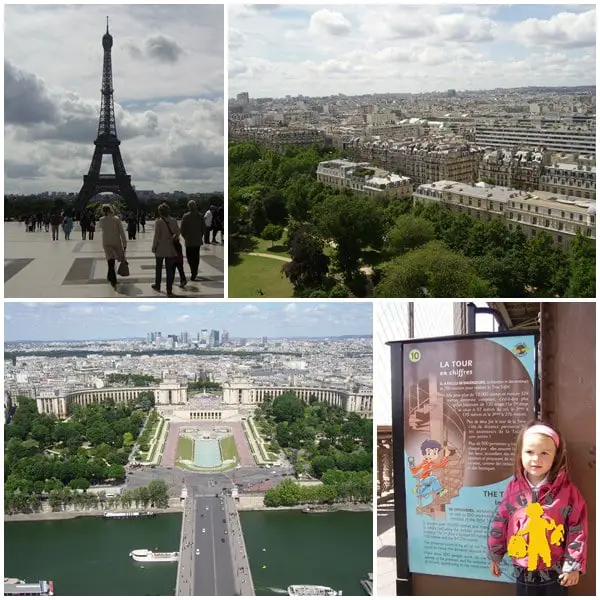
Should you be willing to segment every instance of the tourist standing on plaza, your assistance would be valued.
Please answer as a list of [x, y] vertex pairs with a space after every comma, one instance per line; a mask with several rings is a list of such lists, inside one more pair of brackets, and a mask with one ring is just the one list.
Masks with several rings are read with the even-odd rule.
[[80, 224], [82, 235], [82, 240], [86, 240], [86, 233], [88, 232], [89, 226], [89, 218], [86, 212], [84, 211], [83, 211], [80, 217]]
[[137, 218], [134, 211], [130, 211], [127, 218], [127, 231], [129, 240], [135, 240], [138, 226]]
[[204, 217], [205, 224], [204, 243], [206, 244], [210, 244], [210, 234], [212, 230], [213, 220], [213, 214], [214, 206], [211, 205], [209, 209], [205, 212]]
[[70, 238], [70, 234], [73, 228], [73, 219], [70, 214], [66, 213], [63, 220], [63, 230], [64, 232], [65, 240], [69, 240]]
[[186, 256], [191, 272], [191, 280], [195, 281], [198, 275], [200, 256], [200, 247], [203, 243], [203, 239], [205, 228], [205, 222], [203, 217], [198, 211], [196, 201], [190, 200], [187, 205], [189, 212], [185, 213], [181, 222], [181, 234], [184, 239], [186, 248]]
[[62, 222], [62, 218], [56, 209], [52, 214], [50, 218], [50, 222], [52, 234], [53, 241], [58, 241], [59, 235], [59, 228]]
[[587, 510], [585, 501], [577, 488], [568, 478], [566, 444], [555, 428], [540, 421], [532, 421], [521, 430], [516, 443], [514, 479], [510, 481], [490, 527], [488, 542], [488, 554], [491, 561], [491, 573], [497, 577], [501, 574], [500, 562], [507, 553], [514, 564], [513, 568], [517, 581], [517, 595], [567, 595], [567, 588], [578, 583], [580, 575], [585, 573], [587, 553]]
[[155, 220], [154, 236], [152, 246], [152, 251], [155, 255], [156, 259], [155, 276], [155, 282], [151, 287], [156, 291], [160, 292], [161, 286], [163, 261], [165, 263], [166, 273], [166, 286], [167, 296], [172, 297], [174, 296], [172, 289], [174, 281], [176, 267], [178, 258], [181, 253], [181, 245], [179, 241], [180, 231], [176, 219], [169, 216], [169, 206], [165, 203], [158, 206], [158, 212], [159, 218]]
[[115, 265], [115, 261], [123, 262], [125, 258], [127, 243], [124, 229], [120, 218], [115, 215], [110, 204], [104, 204], [102, 207], [103, 216], [100, 218], [99, 225], [102, 232], [102, 243], [108, 265], [108, 271], [107, 278], [113, 288], [116, 288], [117, 280]]
[[95, 214], [91, 209], [88, 214], [88, 239], [93, 241], [96, 225], [96, 218]]

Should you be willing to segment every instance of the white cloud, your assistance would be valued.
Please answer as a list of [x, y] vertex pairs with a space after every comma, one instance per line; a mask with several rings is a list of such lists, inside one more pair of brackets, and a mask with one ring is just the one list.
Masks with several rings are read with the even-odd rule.
[[176, 323], [184, 323], [190, 320], [190, 315], [182, 315], [178, 317], [175, 320]]
[[260, 312], [259, 308], [255, 305], [245, 305], [244, 307], [240, 309], [239, 314], [244, 315], [252, 315], [257, 314]]
[[152, 312], [156, 310], [156, 306], [154, 305], [148, 305], [145, 304], [137, 306], [137, 310], [140, 312]]
[[296, 304], [286, 304], [284, 308], [282, 310], [283, 313], [289, 316], [295, 314], [297, 309]]
[[517, 24], [513, 27], [512, 34], [526, 46], [546, 46], [570, 48], [579, 48], [596, 46], [596, 33], [595, 29], [596, 15], [594, 9], [589, 11], [577, 14], [569, 12], [562, 12], [546, 20], [532, 18]]
[[[595, 66], [577, 46], [594, 44], [594, 11], [580, 11], [578, 7], [556, 8], [556, 16], [520, 22], [516, 30], [511, 25], [522, 10], [517, 6], [465, 5], [377, 6], [365, 4], [358, 6], [285, 6], [273, 11], [246, 13], [242, 19], [237, 16], [237, 8], [230, 10], [230, 25], [245, 37], [243, 49], [230, 46], [229, 90], [231, 96], [247, 90], [251, 97], [279, 97], [302, 94], [312, 96], [396, 92], [416, 93], [454, 89], [484, 89], [530, 85], [591, 85]], [[538, 70], [534, 61], [527, 56], [532, 46], [540, 46], [544, 42], [548, 46], [538, 49], [566, 54], [568, 68]], [[506, 65], [523, 59], [529, 67], [527, 72], [505, 71]], [[332, 35], [332, 29], [338, 23], [338, 35]], [[581, 31], [581, 39], [577, 39], [577, 26]], [[535, 14], [533, 5], [526, 14]]]
[[349, 34], [351, 30], [351, 23], [344, 15], [339, 12], [326, 9], [321, 9], [313, 14], [310, 19], [309, 32], [313, 35], [317, 36], [321, 35], [342, 36]]

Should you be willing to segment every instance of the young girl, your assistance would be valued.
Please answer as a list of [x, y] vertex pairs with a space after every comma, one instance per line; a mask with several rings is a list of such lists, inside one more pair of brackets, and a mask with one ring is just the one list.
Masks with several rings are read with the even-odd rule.
[[515, 477], [509, 483], [490, 527], [488, 542], [488, 553], [491, 560], [491, 573], [497, 577], [501, 574], [500, 563], [506, 553], [513, 560], [512, 574], [517, 580], [517, 595], [567, 595], [567, 588], [578, 583], [580, 575], [585, 573], [587, 549], [587, 511], [585, 501], [576, 486], [568, 480], [566, 448], [564, 441], [555, 428], [541, 421], [532, 421], [522, 429], [517, 439], [515, 458]]

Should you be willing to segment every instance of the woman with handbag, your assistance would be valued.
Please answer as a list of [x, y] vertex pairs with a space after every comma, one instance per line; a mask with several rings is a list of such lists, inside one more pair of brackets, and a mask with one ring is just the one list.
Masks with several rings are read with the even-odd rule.
[[117, 280], [115, 265], [115, 261], [124, 262], [127, 243], [124, 229], [120, 218], [115, 215], [110, 204], [104, 204], [102, 207], [103, 217], [100, 218], [99, 225], [102, 232], [102, 243], [108, 265], [108, 271], [107, 278], [113, 288], [116, 288]]
[[[165, 263], [166, 271], [166, 289], [168, 297], [174, 297], [172, 289], [178, 262], [182, 261], [182, 247], [179, 239], [180, 231], [176, 219], [169, 216], [169, 207], [165, 202], [158, 207], [158, 213], [159, 217], [155, 222], [152, 250], [156, 258], [155, 283], [151, 287], [156, 291], [160, 292], [161, 286], [163, 261]], [[187, 282], [184, 275], [181, 284], [182, 288]]]

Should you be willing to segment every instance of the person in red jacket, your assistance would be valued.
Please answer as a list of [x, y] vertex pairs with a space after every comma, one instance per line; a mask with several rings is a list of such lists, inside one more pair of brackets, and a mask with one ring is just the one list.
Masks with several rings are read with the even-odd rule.
[[587, 510], [585, 501], [577, 487], [568, 479], [566, 446], [564, 440], [553, 426], [540, 421], [532, 421], [522, 429], [517, 439], [515, 458], [515, 476], [509, 483], [491, 525], [488, 537], [488, 554], [491, 561], [490, 569], [494, 576], [500, 576], [502, 559], [506, 553], [513, 562], [512, 572], [517, 582], [517, 595], [566, 595], [568, 587], [575, 586], [586, 569], [587, 543]]

